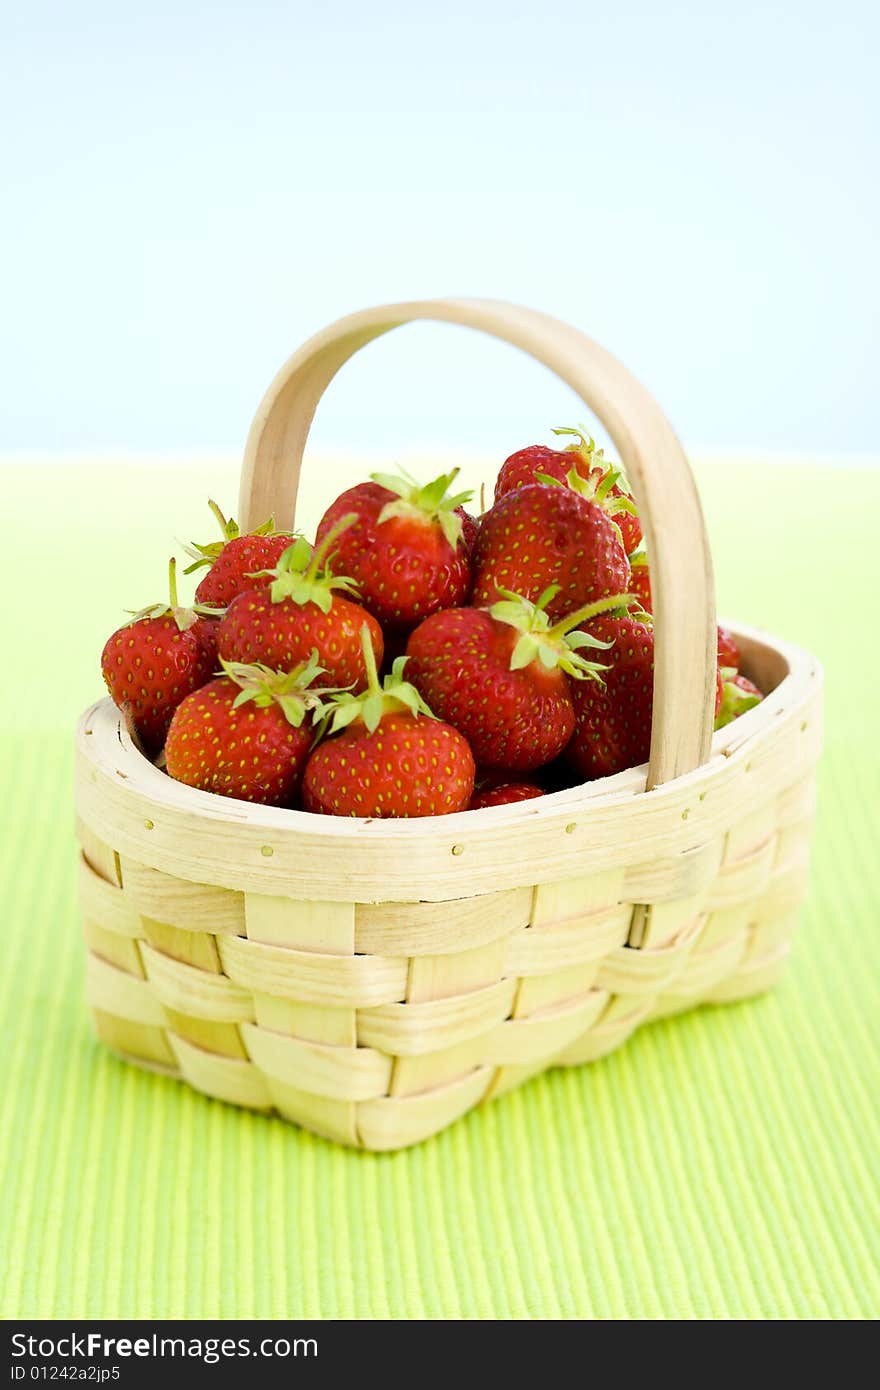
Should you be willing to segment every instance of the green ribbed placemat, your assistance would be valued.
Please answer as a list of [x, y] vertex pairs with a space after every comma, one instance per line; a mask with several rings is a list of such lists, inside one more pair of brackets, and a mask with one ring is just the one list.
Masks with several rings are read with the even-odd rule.
[[0, 554], [3, 594], [18, 596], [2, 617], [5, 677], [0, 694], [2, 921], [0, 1112], [0, 1313], [7, 1317], [855, 1317], [880, 1315], [877, 1160], [880, 1144], [880, 855], [880, 760], [875, 723], [880, 664], [872, 614], [874, 522], [880, 511], [880, 471], [716, 463], [698, 473], [714, 543], [722, 610], [778, 631], [818, 652], [828, 669], [827, 735], [811, 894], [786, 982], [758, 1001], [656, 1023], [603, 1062], [541, 1077], [415, 1149], [387, 1156], [356, 1155], [286, 1126], [214, 1103], [173, 1082], [125, 1066], [92, 1043], [83, 998], [83, 956], [75, 907], [71, 793], [71, 725], [80, 708], [100, 692], [96, 655], [120, 608], [147, 602], [160, 588], [169, 535], [204, 534], [201, 506], [207, 476], [231, 505], [230, 468], [1, 467], [7, 520]]

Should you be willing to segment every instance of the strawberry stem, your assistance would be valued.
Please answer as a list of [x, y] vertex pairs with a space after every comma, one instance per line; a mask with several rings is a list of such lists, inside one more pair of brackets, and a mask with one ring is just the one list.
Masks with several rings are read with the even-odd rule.
[[396, 659], [391, 671], [380, 685], [369, 627], [364, 623], [361, 628], [361, 643], [364, 656], [368, 687], [355, 696], [348, 690], [329, 692], [331, 698], [323, 712], [323, 728], [334, 734], [347, 727], [357, 720], [361, 720], [370, 734], [374, 733], [385, 715], [403, 710], [411, 714], [435, 717], [416, 688], [403, 679], [403, 670], [407, 657], [401, 656]]
[[208, 504], [211, 511], [217, 520], [224, 538], [229, 540], [230, 536], [230, 524], [216, 501], [210, 498]]
[[637, 601], [637, 596], [630, 594], [609, 596], [585, 605], [566, 616], [549, 629], [548, 636], [552, 638], [561, 638], [576, 626], [595, 617], [621, 607], [627, 607]]
[[179, 607], [176, 574], [176, 560], [174, 556], [169, 561], [169, 585], [170, 607], [172, 611]]
[[322, 541], [313, 552], [309, 566], [305, 573], [305, 580], [313, 581], [322, 567], [324, 559], [330, 547], [340, 535], [358, 520], [357, 513], [349, 513], [338, 521], [327, 533]]
[[364, 656], [369, 693], [381, 695], [382, 691], [379, 681], [375, 658], [375, 654], [368, 626], [365, 622], [361, 628], [361, 643]]

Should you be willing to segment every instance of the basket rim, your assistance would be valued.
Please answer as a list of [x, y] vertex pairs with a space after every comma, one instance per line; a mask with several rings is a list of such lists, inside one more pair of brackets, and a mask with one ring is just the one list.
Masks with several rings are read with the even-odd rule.
[[[821, 691], [822, 669], [814, 655], [762, 630], [722, 620], [744, 646], [744, 665], [778, 671], [778, 682], [757, 706], [714, 735], [709, 760], [694, 771], [645, 792], [647, 765], [525, 802], [434, 817], [403, 820], [332, 817], [224, 798], [174, 781], [137, 751], [114, 704], [106, 697], [84, 712], [77, 725], [77, 809], [86, 826], [130, 857], [191, 881], [241, 888], [243, 876], [256, 892], [289, 895], [293, 878], [303, 898], [349, 898], [359, 879], [358, 865], [338, 856], [373, 854], [365, 900], [377, 900], [375, 889], [388, 899], [465, 897], [494, 887], [507, 888], [566, 876], [557, 870], [543, 875], [540, 851], [516, 874], [504, 849], [515, 830], [521, 853], [523, 832], [554, 829], [571, 843], [563, 857], [571, 862], [570, 875], [579, 872], [577, 845], [584, 847], [585, 831], [612, 808], [644, 806], [673, 815], [681, 798], [699, 800], [688, 837], [692, 842], [701, 840], [697, 822], [704, 821], [706, 836], [718, 829], [718, 807], [708, 812], [707, 788], [745, 762], [751, 749], [764, 744]], [[445, 842], [446, 871], [454, 870], [459, 886], [455, 893], [430, 891], [420, 853]], [[464, 850], [480, 849], [484, 881], [487, 857], [504, 865], [503, 881], [475, 887]], [[311, 865], [302, 858], [313, 851], [334, 857], [336, 894], [331, 883], [312, 882]], [[224, 865], [219, 840], [230, 846], [230, 831], [251, 844], [247, 867]], [[218, 841], [218, 856], [189, 860], [180, 837], [195, 834]], [[279, 871], [278, 851], [297, 852], [300, 872]], [[407, 862], [395, 865], [394, 883], [386, 882], [396, 849]], [[633, 844], [629, 857], [650, 858], [652, 850], [648, 843], [641, 852]], [[380, 856], [385, 862], [385, 880], [380, 872]], [[346, 892], [338, 893], [341, 873]]]

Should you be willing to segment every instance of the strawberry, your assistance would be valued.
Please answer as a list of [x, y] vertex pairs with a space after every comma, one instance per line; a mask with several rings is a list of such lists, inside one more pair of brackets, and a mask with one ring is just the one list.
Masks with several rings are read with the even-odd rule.
[[[196, 605], [196, 610], [199, 615], [197, 624], [200, 638], [208, 660], [210, 664], [210, 670], [212, 675], [216, 674], [220, 666], [220, 661], [218, 651], [218, 641], [220, 621], [225, 609], [210, 610], [208, 606]], [[211, 616], [214, 611], [221, 616]]]
[[558, 435], [574, 435], [578, 442], [563, 449], [556, 449], [541, 445], [532, 445], [511, 455], [502, 466], [495, 487], [495, 501], [521, 486], [548, 479], [565, 484], [573, 467], [580, 478], [591, 481], [596, 488], [605, 480], [610, 479], [601, 499], [620, 529], [625, 550], [628, 555], [637, 549], [642, 537], [641, 528], [632, 498], [621, 469], [606, 462], [602, 448], [597, 450], [593, 438], [580, 429], [559, 428], [552, 431]]
[[339, 565], [359, 584], [362, 603], [380, 622], [390, 628], [409, 629], [434, 611], [465, 602], [469, 593], [471, 576], [468, 536], [473, 534], [474, 521], [462, 510], [471, 493], [448, 494], [459, 469], [455, 469], [423, 487], [408, 477], [381, 474], [344, 492], [327, 510], [318, 527], [317, 540], [319, 544], [342, 515], [354, 514], [355, 521], [338, 540]]
[[715, 731], [723, 728], [741, 715], [761, 702], [763, 695], [756, 685], [748, 678], [738, 673], [731, 667], [725, 667], [720, 674], [722, 682], [722, 699], [716, 708]]
[[566, 754], [578, 772], [587, 780], [613, 774], [646, 761], [649, 756], [653, 692], [654, 641], [652, 625], [636, 616], [609, 615], [598, 617], [588, 625], [590, 633], [610, 646], [605, 658], [609, 665], [602, 682], [582, 682], [572, 692], [575, 716], [575, 730]]
[[646, 554], [642, 549], [628, 556], [631, 569], [630, 592], [636, 595], [642, 607], [648, 615], [652, 613], [652, 600], [649, 568]]
[[[586, 780], [610, 775], [645, 762], [649, 757], [652, 719], [654, 648], [653, 623], [650, 616], [637, 610], [627, 615], [609, 614], [598, 617], [587, 624], [590, 634], [610, 647], [606, 659], [610, 664], [601, 683], [581, 683], [574, 687], [575, 731], [565, 755]], [[722, 683], [720, 672], [716, 671], [716, 715], [721, 705]]]
[[472, 515], [461, 505], [455, 509], [455, 515], [461, 519], [462, 525], [462, 532], [461, 539], [469, 557], [471, 558], [479, 532], [480, 523], [479, 518]]
[[543, 796], [544, 792], [541, 788], [531, 783], [521, 782], [502, 782], [495, 786], [484, 788], [474, 793], [468, 809], [482, 809], [487, 807], [514, 803]]
[[551, 585], [556, 590], [546, 612], [555, 619], [593, 601], [626, 592], [631, 574], [618, 528], [593, 495], [584, 495], [578, 488], [590, 489], [592, 485], [570, 470], [569, 485], [526, 484], [505, 495], [483, 516], [474, 555], [473, 604], [481, 608], [493, 604], [502, 590], [514, 592], [533, 601]]
[[604, 457], [603, 449], [596, 449], [595, 440], [581, 428], [566, 428], [554, 429], [554, 434], [574, 436], [577, 442], [569, 445], [565, 452], [571, 457], [575, 457], [577, 473], [591, 482], [600, 492], [603, 505], [619, 527], [621, 532], [625, 551], [629, 555], [637, 550], [642, 540], [642, 530], [633, 498], [621, 465], [609, 463]]
[[398, 659], [393, 670], [380, 687], [367, 628], [363, 630], [363, 651], [367, 673], [367, 690], [360, 695], [341, 694], [334, 699], [335, 710], [329, 722], [329, 737], [314, 750], [306, 767], [303, 792], [305, 809], [324, 814], [377, 817], [420, 817], [466, 810], [474, 788], [474, 759], [466, 740], [452, 726], [435, 719], [415, 688], [403, 679], [404, 658]]
[[360, 630], [365, 623], [370, 632], [376, 661], [382, 663], [383, 637], [378, 622], [350, 597], [357, 592], [352, 579], [333, 575], [323, 567], [326, 555], [344, 527], [345, 518], [323, 536], [323, 540], [314, 552], [304, 539], [297, 539], [283, 553], [275, 569], [269, 572], [269, 589], [247, 589], [232, 601], [220, 625], [217, 648], [222, 659], [246, 664], [261, 663], [275, 670], [293, 670], [316, 649], [319, 661], [334, 685], [363, 687], [367, 677], [360, 644]]
[[590, 635], [569, 630], [594, 613], [626, 602], [619, 596], [598, 602], [551, 626], [548, 615], [555, 590], [552, 586], [535, 604], [514, 594], [506, 594], [491, 609], [455, 608], [430, 616], [411, 634], [407, 649], [409, 678], [437, 715], [455, 726], [468, 740], [480, 766], [520, 771], [535, 769], [554, 759], [570, 739], [574, 727], [573, 686], [596, 676], [602, 668], [580, 656], [579, 648], [600, 646]]
[[560, 483], [564, 482], [572, 466], [572, 457], [569, 451], [538, 444], [534, 444], [517, 451], [508, 457], [500, 468], [495, 486], [494, 498], [496, 502], [503, 496], [521, 486], [534, 483], [539, 480], [539, 475], [554, 477]]
[[741, 663], [741, 654], [735, 639], [730, 631], [724, 627], [718, 626], [718, 642], [717, 651], [719, 667], [737, 672]]
[[177, 603], [176, 564], [172, 558], [169, 565], [170, 603], [154, 605], [134, 614], [131, 622], [114, 632], [104, 646], [101, 659], [102, 672], [112, 699], [128, 719], [145, 752], [152, 757], [162, 748], [175, 708], [191, 692], [209, 681], [216, 667], [215, 622], [205, 618], [206, 613], [216, 617], [217, 610], [201, 607], [186, 608]]
[[208, 565], [208, 572], [200, 581], [195, 594], [197, 602], [227, 607], [240, 592], [248, 589], [268, 586], [270, 578], [268, 573], [291, 543], [290, 533], [277, 532], [271, 519], [250, 533], [242, 535], [235, 520], [226, 519], [216, 502], [209, 500], [209, 506], [221, 526], [223, 540], [203, 545], [193, 542], [185, 548], [194, 561], [184, 572], [188, 574]]
[[314, 689], [314, 681], [321, 672], [315, 651], [307, 662], [289, 672], [273, 672], [264, 666], [224, 663], [225, 674], [187, 696], [175, 710], [166, 742], [167, 769], [170, 776], [193, 787], [229, 797], [276, 806], [292, 806], [314, 738], [313, 716], [322, 711], [321, 697], [330, 692]]

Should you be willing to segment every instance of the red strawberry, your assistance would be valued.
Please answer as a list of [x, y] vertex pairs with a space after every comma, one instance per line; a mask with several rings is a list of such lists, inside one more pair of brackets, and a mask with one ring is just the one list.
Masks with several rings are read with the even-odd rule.
[[453, 727], [434, 718], [414, 687], [402, 679], [404, 657], [398, 660], [380, 688], [367, 632], [364, 628], [364, 655], [369, 678], [366, 692], [359, 696], [344, 694], [336, 697], [334, 714], [329, 727], [330, 736], [315, 749], [307, 764], [304, 781], [304, 805], [307, 810], [324, 814], [375, 817], [420, 817], [466, 810], [473, 790], [475, 767], [469, 744]]
[[[627, 616], [614, 615], [600, 616], [586, 625], [593, 637], [611, 645], [606, 657], [608, 667], [602, 683], [581, 683], [573, 688], [576, 723], [575, 732], [567, 750], [567, 757], [586, 780], [610, 775], [645, 762], [649, 757], [652, 717], [654, 648], [653, 623], [649, 616], [635, 612]], [[720, 672], [716, 671], [716, 715], [721, 705], [722, 685]]]
[[588, 603], [627, 591], [630, 573], [619, 530], [597, 501], [576, 491], [577, 486], [590, 487], [571, 470], [571, 486], [527, 484], [502, 497], [482, 519], [474, 557], [473, 605], [490, 606], [502, 591], [512, 591], [534, 601], [551, 585], [557, 589], [546, 611], [556, 619]]
[[543, 796], [544, 792], [541, 788], [533, 784], [524, 782], [505, 782], [493, 787], [484, 788], [474, 793], [468, 809], [482, 809], [487, 807], [514, 803]]
[[220, 661], [218, 651], [218, 642], [220, 619], [224, 611], [222, 608], [217, 611], [220, 616], [210, 616], [207, 608], [203, 611], [201, 605], [198, 605], [196, 610], [199, 614], [198, 623], [199, 636], [210, 663], [211, 674], [216, 674], [220, 666]]
[[644, 551], [638, 551], [628, 557], [631, 569], [630, 592], [636, 595], [643, 609], [649, 614], [653, 612], [649, 569], [646, 555]]
[[320, 546], [314, 552], [305, 540], [299, 539], [287, 548], [270, 576], [270, 589], [247, 589], [232, 601], [219, 627], [218, 652], [225, 661], [263, 664], [275, 670], [293, 670], [316, 649], [319, 661], [334, 685], [363, 687], [367, 679], [360, 641], [361, 628], [366, 624], [370, 632], [376, 661], [381, 664], [384, 640], [378, 623], [359, 604], [344, 595], [356, 593], [351, 579], [333, 575], [322, 567], [326, 554], [342, 530], [342, 522], [326, 533]]
[[410, 628], [432, 612], [465, 602], [470, 588], [471, 570], [466, 531], [472, 532], [472, 519], [463, 514], [463, 505], [472, 494], [447, 495], [459, 469], [455, 469], [423, 487], [409, 478], [375, 473], [371, 482], [360, 484], [344, 492], [326, 511], [317, 531], [318, 544], [343, 515], [354, 514], [355, 521], [338, 540], [338, 564], [359, 584], [362, 605], [389, 628]]
[[[481, 767], [526, 771], [551, 761], [567, 743], [575, 726], [571, 687], [596, 675], [602, 668], [580, 656], [577, 648], [598, 645], [588, 634], [568, 631], [595, 611], [595, 606], [580, 611], [552, 627], [547, 616], [554, 591], [551, 587], [535, 605], [511, 593], [489, 609], [457, 608], [433, 615], [416, 629], [409, 640], [407, 674], [436, 714], [456, 727], [467, 738]], [[622, 604], [619, 596], [599, 603], [602, 610]]]
[[722, 692], [720, 703], [716, 707], [715, 731], [724, 727], [738, 717], [761, 702], [763, 695], [756, 685], [748, 678], [741, 674], [735, 673], [731, 667], [721, 670]]
[[579, 773], [587, 780], [613, 774], [646, 761], [649, 755], [652, 711], [654, 647], [652, 626], [637, 617], [606, 615], [589, 622], [589, 631], [595, 637], [611, 645], [605, 656], [607, 667], [603, 682], [583, 682], [574, 688], [575, 731], [566, 754]]
[[560, 450], [541, 445], [532, 445], [510, 456], [501, 467], [495, 489], [495, 501], [518, 487], [550, 478], [565, 485], [573, 467], [579, 477], [590, 482], [598, 490], [603, 482], [607, 483], [599, 499], [620, 528], [627, 555], [636, 550], [642, 539], [641, 528], [632, 498], [620, 468], [607, 462], [602, 449], [596, 449], [594, 440], [579, 429], [559, 428], [552, 431], [558, 435], [574, 435], [578, 442]]
[[461, 539], [469, 557], [472, 555], [479, 531], [480, 522], [478, 517], [473, 516], [463, 506], [456, 508], [456, 514], [462, 521], [462, 532]]
[[182, 607], [178, 604], [175, 562], [172, 558], [169, 566], [170, 582], [170, 603], [151, 606], [134, 615], [133, 620], [112, 634], [104, 646], [101, 659], [102, 673], [113, 701], [127, 716], [146, 753], [154, 757], [161, 749], [175, 709], [186, 696], [209, 680], [216, 668], [215, 623], [201, 615], [215, 610]]
[[517, 451], [507, 458], [500, 468], [495, 487], [494, 498], [496, 502], [503, 496], [521, 486], [536, 483], [539, 474], [552, 477], [563, 484], [572, 466], [572, 454], [566, 449], [555, 449], [546, 445], [535, 444]]
[[576, 468], [579, 475], [588, 479], [599, 492], [603, 505], [620, 528], [625, 550], [628, 555], [637, 550], [642, 540], [642, 531], [634, 501], [622, 468], [619, 464], [610, 464], [604, 457], [604, 451], [596, 448], [594, 440], [583, 429], [556, 428], [554, 434], [574, 436], [577, 442], [567, 447], [566, 454], [577, 459]]
[[717, 654], [719, 667], [738, 671], [741, 663], [741, 654], [735, 639], [730, 631], [724, 627], [718, 626], [718, 639]]
[[193, 787], [225, 796], [272, 805], [291, 806], [297, 793], [310, 748], [314, 740], [313, 714], [322, 710], [321, 696], [329, 692], [313, 688], [315, 679], [321, 672], [314, 651], [308, 662], [289, 673], [275, 672], [259, 665], [225, 664], [226, 675], [214, 680], [186, 697], [174, 713], [166, 744], [167, 769], [170, 776]]
[[209, 506], [220, 524], [223, 540], [203, 545], [194, 542], [185, 548], [195, 561], [185, 569], [187, 574], [205, 566], [210, 567], [196, 589], [196, 601], [226, 607], [240, 593], [250, 588], [268, 587], [271, 577], [268, 573], [291, 543], [290, 533], [276, 532], [271, 519], [250, 533], [241, 536], [237, 523], [231, 519], [227, 520], [216, 502], [209, 500]]

